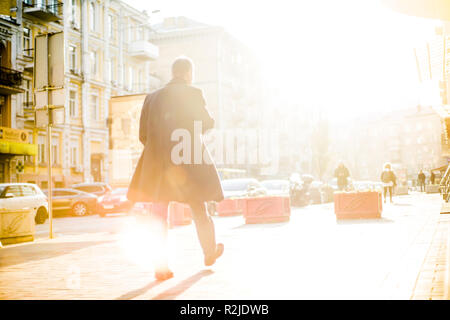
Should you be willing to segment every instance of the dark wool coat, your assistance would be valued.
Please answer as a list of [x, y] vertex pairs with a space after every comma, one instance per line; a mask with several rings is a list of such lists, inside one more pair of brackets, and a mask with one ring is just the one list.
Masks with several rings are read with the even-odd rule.
[[335, 170], [335, 176], [337, 179], [337, 185], [341, 187], [346, 187], [348, 183], [347, 179], [350, 175], [348, 170], [344, 165], [340, 166]]
[[[179, 79], [174, 79], [169, 84], [146, 97], [141, 111], [139, 135], [139, 139], [144, 145], [144, 149], [139, 160], [130, 184], [127, 196], [132, 202], [165, 202], [174, 201], [186, 203], [212, 201], [220, 201], [224, 198], [223, 192], [218, 174], [209, 152], [201, 139], [201, 134], [214, 126], [214, 121], [207, 110], [202, 91]], [[191, 139], [182, 139], [178, 136], [173, 137], [174, 129], [184, 134], [189, 134]], [[184, 156], [190, 160], [185, 163], [179, 163], [179, 159]], [[194, 121], [197, 128], [200, 124], [203, 130], [194, 130]], [[183, 141], [188, 148], [180, 148]], [[201, 163], [197, 163], [200, 158]]]

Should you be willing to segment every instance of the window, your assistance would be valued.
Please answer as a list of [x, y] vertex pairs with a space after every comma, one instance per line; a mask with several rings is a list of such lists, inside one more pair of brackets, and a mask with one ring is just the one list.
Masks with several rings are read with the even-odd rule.
[[108, 24], [109, 29], [109, 33], [110, 39], [114, 41], [115, 39], [115, 19], [114, 15], [110, 14], [109, 13], [108, 18], [109, 26]]
[[70, 151], [70, 163], [71, 167], [76, 167], [78, 164], [78, 141], [73, 141], [71, 142]]
[[23, 104], [24, 108], [31, 108], [32, 106], [32, 81], [30, 80], [23, 80], [25, 85], [24, 88], [25, 92], [23, 94]]
[[138, 72], [138, 79], [136, 81], [136, 87], [138, 91], [142, 91], [141, 92], [145, 90], [143, 81], [144, 77], [143, 75], [144, 73], [142, 69], [141, 68]]
[[128, 75], [129, 75], [128, 79], [129, 91], [133, 91], [134, 72], [134, 71], [132, 67], [129, 67], [129, 71]]
[[32, 40], [31, 30], [28, 28], [23, 28], [23, 55], [28, 56], [32, 56], [32, 50], [29, 49], [32, 49]]
[[77, 66], [76, 51], [76, 46], [74, 45], [70, 45], [69, 48], [69, 69], [73, 72], [75, 71]]
[[115, 69], [114, 67], [115, 63], [115, 59], [113, 58], [111, 58], [109, 64], [109, 78], [111, 82], [115, 81]]
[[78, 113], [77, 110], [77, 91], [75, 90], [70, 90], [69, 95], [69, 108], [70, 116], [72, 117], [76, 117]]
[[79, 28], [78, 19], [78, 9], [77, 0], [71, 0], [71, 15], [70, 19], [72, 26], [72, 27]]
[[45, 163], [46, 159], [46, 151], [45, 144], [46, 146], [45, 140], [45, 136], [38, 136], [38, 162], [41, 164]]
[[91, 72], [93, 76], [95, 76], [97, 75], [98, 57], [98, 55], [96, 51], [92, 51], [90, 52], [90, 56]]
[[94, 121], [98, 121], [99, 119], [99, 106], [98, 92], [93, 92], [90, 97], [90, 101], [91, 119]]
[[15, 197], [21, 197], [22, 195], [19, 185], [14, 185], [12, 186], [8, 186], [6, 189], [5, 195], [9, 193], [10, 194], [11, 194]]
[[22, 194], [24, 196], [32, 196], [36, 195], [36, 193], [35, 189], [30, 186], [24, 185], [21, 186]]
[[90, 30], [95, 31], [97, 30], [97, 15], [96, 4], [92, 0], [89, 4], [89, 20]]
[[[59, 5], [57, 0], [48, 0], [46, 8], [55, 15], [58, 15], [58, 9]], [[44, 0], [40, 0], [44, 3], [43, 6], [44, 8], [45, 6], [45, 2]]]
[[53, 137], [52, 140], [52, 165], [56, 165], [59, 164], [59, 156], [60, 158], [59, 152], [60, 148], [59, 147], [59, 138], [57, 137]]

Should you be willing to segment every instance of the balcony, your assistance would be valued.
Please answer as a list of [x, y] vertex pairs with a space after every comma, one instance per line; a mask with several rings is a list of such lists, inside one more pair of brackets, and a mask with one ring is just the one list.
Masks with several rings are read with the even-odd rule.
[[139, 40], [137, 41], [133, 41], [129, 46], [129, 55], [137, 59], [144, 60], [154, 60], [158, 58], [159, 54], [159, 48], [153, 44], [148, 41], [144, 40]]
[[25, 91], [22, 89], [18, 87], [21, 85], [23, 76], [22, 77], [22, 72], [4, 67], [0, 67], [0, 94], [11, 94], [22, 93]]
[[50, 22], [54, 22], [62, 19], [63, 11], [63, 3], [57, 0], [25, 0], [23, 4], [24, 6], [24, 17], [31, 19], [37, 19], [43, 21]]

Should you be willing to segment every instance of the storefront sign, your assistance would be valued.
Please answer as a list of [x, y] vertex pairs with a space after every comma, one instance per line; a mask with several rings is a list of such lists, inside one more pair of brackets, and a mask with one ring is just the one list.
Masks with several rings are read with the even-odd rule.
[[28, 132], [24, 130], [15, 129], [6, 127], [0, 127], [0, 140], [7, 141], [24, 143], [28, 143]]

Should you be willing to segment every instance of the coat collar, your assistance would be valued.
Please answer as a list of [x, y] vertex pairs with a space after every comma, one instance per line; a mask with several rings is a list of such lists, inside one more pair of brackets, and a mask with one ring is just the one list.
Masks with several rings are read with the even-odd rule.
[[175, 84], [186, 84], [187, 86], [188, 82], [187, 81], [181, 78], [173, 78], [168, 84], [168, 85]]

